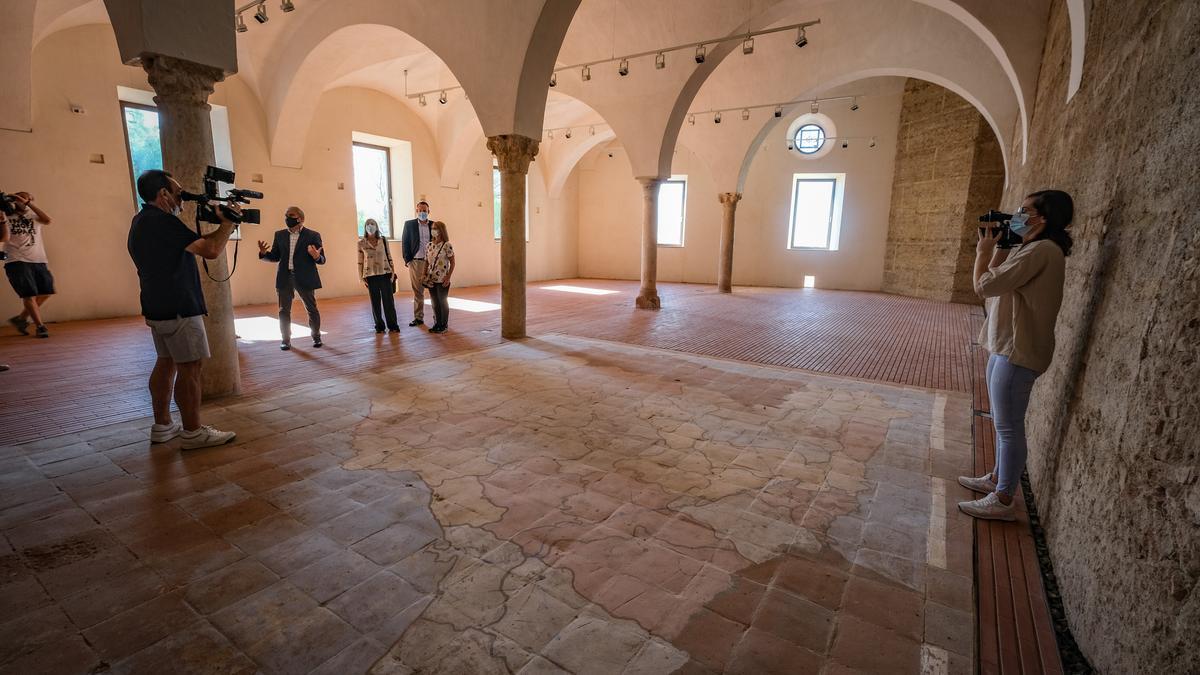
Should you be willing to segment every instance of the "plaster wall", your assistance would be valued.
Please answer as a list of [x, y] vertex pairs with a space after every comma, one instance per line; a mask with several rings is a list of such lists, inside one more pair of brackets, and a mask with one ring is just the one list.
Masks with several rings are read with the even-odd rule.
[[[898, 124], [902, 95], [896, 87], [892, 93], [862, 99], [860, 111], [850, 112], [845, 106], [821, 109], [833, 119], [839, 136], [876, 137], [877, 147], [869, 149], [866, 137], [850, 141], [850, 148], [836, 147], [822, 158], [806, 159], [786, 149], [787, 124], [777, 124], [757, 149], [736, 214], [733, 284], [802, 288], [805, 276], [814, 276], [817, 288], [878, 290], [881, 284]], [[579, 169], [579, 273], [584, 277], [638, 279], [642, 194], [623, 149], [615, 146], [599, 149], [583, 160]], [[684, 246], [658, 248], [658, 280], [697, 283], [716, 283], [722, 209], [717, 194], [732, 188], [715, 184], [710, 167], [685, 147], [677, 146], [671, 173], [688, 175], [688, 191]], [[788, 250], [787, 245], [794, 173], [845, 173], [846, 177], [840, 243], [837, 251]], [[714, 131], [688, 135], [695, 143], [739, 143], [739, 134], [724, 134], [710, 120], [697, 117], [696, 125], [714, 126]], [[728, 112], [721, 126], [751, 124]]]
[[1030, 451], [1028, 467], [1070, 626], [1079, 645], [1098, 673], [1200, 673], [1200, 429], [1200, 218], [1195, 202], [1200, 169], [1200, 87], [1200, 5], [1194, 2], [1161, 0], [1133, 3], [1106, 1], [1092, 2], [1081, 89], [1068, 103], [1070, 31], [1067, 3], [1053, 5], [1030, 132], [1029, 162], [1015, 170], [1003, 202], [1013, 203], [1034, 189], [1057, 188], [1070, 192], [1075, 200], [1074, 252], [1067, 260], [1066, 290], [1056, 329], [1057, 346], [1052, 365], [1036, 382], [1028, 416]]
[[[143, 70], [121, 65], [110, 26], [90, 25], [59, 32], [45, 39], [34, 53], [34, 132], [0, 131], [0, 191], [30, 190], [55, 222], [45, 229], [46, 246], [58, 293], [46, 306], [45, 319], [53, 321], [133, 315], [139, 313], [137, 276], [125, 248], [129, 222], [135, 212], [117, 90], [118, 85], [150, 91]], [[274, 302], [273, 267], [257, 260], [255, 239], [265, 239], [282, 226], [282, 213], [292, 203], [305, 209], [308, 225], [322, 233], [329, 261], [321, 270], [324, 287], [318, 297], [348, 296], [365, 292], [357, 279], [355, 215], [351, 150], [353, 130], [412, 142], [415, 197], [432, 202], [435, 216], [447, 223], [458, 257], [456, 286], [499, 283], [499, 245], [492, 237], [491, 157], [482, 141], [470, 153], [458, 188], [442, 188], [435, 142], [425, 123], [395, 99], [371, 90], [349, 87], [330, 90], [315, 100], [314, 125], [305, 142], [303, 170], [270, 165], [265, 118], [250, 89], [236, 75], [219, 84], [211, 102], [228, 107], [234, 159], [239, 185], [263, 191], [263, 226], [247, 226], [232, 287], [235, 305]], [[577, 185], [572, 177], [556, 200], [548, 198], [537, 161], [530, 169], [528, 278], [532, 280], [576, 276], [576, 241]], [[0, 294], [0, 317], [18, 313], [21, 303], [7, 287]], [[71, 114], [68, 103], [84, 106], [85, 115]], [[91, 163], [92, 154], [103, 154], [103, 163]], [[262, 174], [263, 183], [250, 182], [251, 174]], [[411, 216], [397, 212], [397, 221]]]

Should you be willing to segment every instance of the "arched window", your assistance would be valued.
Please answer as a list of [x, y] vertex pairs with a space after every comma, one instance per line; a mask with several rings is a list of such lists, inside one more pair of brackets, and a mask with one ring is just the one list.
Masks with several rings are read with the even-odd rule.
[[816, 124], [809, 123], [803, 125], [797, 129], [793, 139], [795, 149], [803, 154], [813, 154], [819, 151], [824, 146], [826, 137], [824, 129], [820, 126]]

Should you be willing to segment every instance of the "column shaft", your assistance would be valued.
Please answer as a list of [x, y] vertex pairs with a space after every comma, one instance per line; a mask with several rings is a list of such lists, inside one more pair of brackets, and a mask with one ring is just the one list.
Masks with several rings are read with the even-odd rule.
[[719, 292], [732, 293], [733, 250], [736, 206], [742, 197], [741, 193], [724, 192], [719, 194], [719, 200], [723, 207], [723, 218], [721, 234], [717, 284]]
[[501, 135], [488, 138], [488, 148], [496, 157], [501, 176], [501, 335], [507, 339], [518, 339], [526, 336], [526, 240], [525, 236], [526, 180], [529, 164], [538, 153], [539, 141], [518, 135]]
[[661, 300], [657, 293], [656, 279], [657, 271], [658, 193], [663, 179], [656, 177], [638, 177], [643, 189], [643, 215], [641, 263], [641, 286], [635, 302], [637, 309], [661, 309]]
[[[208, 97], [212, 94], [216, 82], [225, 78], [221, 70], [166, 56], [144, 55], [142, 64], [156, 93], [155, 102], [159, 110], [160, 132], [164, 166], [187, 191], [200, 191], [204, 171], [215, 159]], [[203, 395], [207, 397], [237, 393], [240, 387], [240, 375], [230, 282], [215, 282], [201, 268], [201, 285], [208, 311], [205, 322], [211, 355], [202, 365]], [[208, 268], [213, 277], [224, 280], [228, 275], [227, 256], [223, 253], [217, 259], [208, 261]], [[191, 227], [195, 227], [195, 209], [185, 208], [180, 217]], [[202, 232], [207, 233], [216, 229], [217, 225], [201, 223]]]

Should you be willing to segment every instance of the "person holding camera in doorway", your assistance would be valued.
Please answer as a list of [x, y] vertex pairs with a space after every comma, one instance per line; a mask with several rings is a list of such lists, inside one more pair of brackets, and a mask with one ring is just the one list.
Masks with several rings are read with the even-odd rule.
[[290, 206], [285, 213], [286, 228], [275, 232], [273, 243], [269, 245], [264, 241], [258, 241], [259, 259], [278, 263], [276, 286], [278, 295], [280, 327], [282, 339], [280, 348], [285, 351], [290, 350], [291, 322], [291, 310], [295, 295], [299, 294], [308, 315], [313, 348], [323, 347], [320, 332], [320, 316], [316, 303], [315, 290], [322, 288], [317, 266], [326, 263], [321, 237], [318, 232], [304, 227], [305, 214], [298, 206]]
[[[139, 275], [141, 311], [151, 332], [158, 357], [149, 380], [154, 416], [150, 442], [163, 443], [179, 435], [182, 449], [189, 450], [225, 444], [233, 440], [236, 434], [200, 424], [202, 360], [210, 355], [203, 317], [207, 312], [194, 255], [212, 260], [223, 252], [234, 227], [234, 221], [219, 208], [219, 228], [208, 235], [199, 235], [178, 218], [182, 202], [180, 185], [167, 171], [149, 170], [137, 179], [137, 193], [143, 201], [143, 209], [133, 218], [126, 246]], [[181, 424], [174, 423], [169, 413], [172, 390], [181, 415]], [[230, 213], [241, 214], [237, 206], [229, 206]]]
[[385, 328], [393, 332], [399, 332], [394, 301], [395, 285], [397, 278], [390, 253], [388, 240], [380, 233], [377, 221], [370, 218], [365, 221], [363, 238], [358, 242], [358, 269], [360, 277], [369, 292], [376, 333], [383, 333]]
[[1009, 220], [1009, 229], [1022, 240], [1010, 257], [1008, 249], [996, 248], [1004, 232], [1000, 227], [990, 236], [985, 229], [980, 234], [974, 268], [974, 287], [986, 305], [987, 319], [978, 341], [991, 353], [985, 374], [996, 434], [996, 464], [993, 472], [981, 477], [959, 477], [958, 483], [971, 490], [987, 494], [982, 498], [957, 504], [961, 511], [979, 519], [1015, 520], [1013, 501], [1026, 465], [1027, 449], [1025, 417], [1034, 380], [1050, 366], [1055, 346], [1054, 328], [1062, 300], [1065, 272], [1065, 257], [1070, 254], [1073, 242], [1067, 230], [1073, 219], [1073, 201], [1069, 194], [1056, 190], [1044, 190], [1028, 195], [1020, 209]]
[[410, 283], [414, 298], [413, 313], [414, 317], [409, 326], [423, 325], [425, 288], [423, 284], [426, 271], [426, 251], [431, 240], [429, 213], [431, 209], [426, 201], [419, 201], [416, 206], [416, 219], [406, 221], [402, 233], [402, 255], [409, 272]]
[[8, 320], [22, 335], [28, 335], [30, 322], [34, 325], [36, 338], [49, 338], [48, 330], [43, 321], [40, 308], [55, 292], [53, 276], [49, 270], [42, 232], [43, 226], [52, 223], [51, 218], [34, 203], [34, 197], [26, 191], [6, 196], [4, 207], [7, 212], [7, 227], [3, 244], [6, 256], [5, 272], [10, 284], [23, 303], [23, 311]]

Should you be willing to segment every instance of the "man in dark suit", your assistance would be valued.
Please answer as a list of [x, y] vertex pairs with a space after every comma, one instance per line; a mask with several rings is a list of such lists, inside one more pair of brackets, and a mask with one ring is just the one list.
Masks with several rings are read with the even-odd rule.
[[414, 297], [414, 319], [408, 326], [423, 325], [423, 315], [425, 288], [423, 282], [425, 271], [425, 252], [430, 240], [430, 232], [429, 203], [420, 200], [416, 207], [417, 218], [405, 222], [402, 233], [402, 255], [409, 274], [410, 282]]
[[286, 228], [275, 233], [273, 242], [270, 246], [264, 241], [258, 241], [260, 259], [278, 263], [276, 286], [278, 294], [280, 327], [282, 337], [281, 350], [290, 350], [291, 310], [295, 294], [299, 294], [308, 314], [314, 349], [322, 347], [320, 332], [320, 315], [316, 304], [315, 290], [322, 287], [317, 266], [326, 263], [321, 237], [318, 232], [304, 227], [305, 214], [299, 207], [290, 206], [285, 213]]

